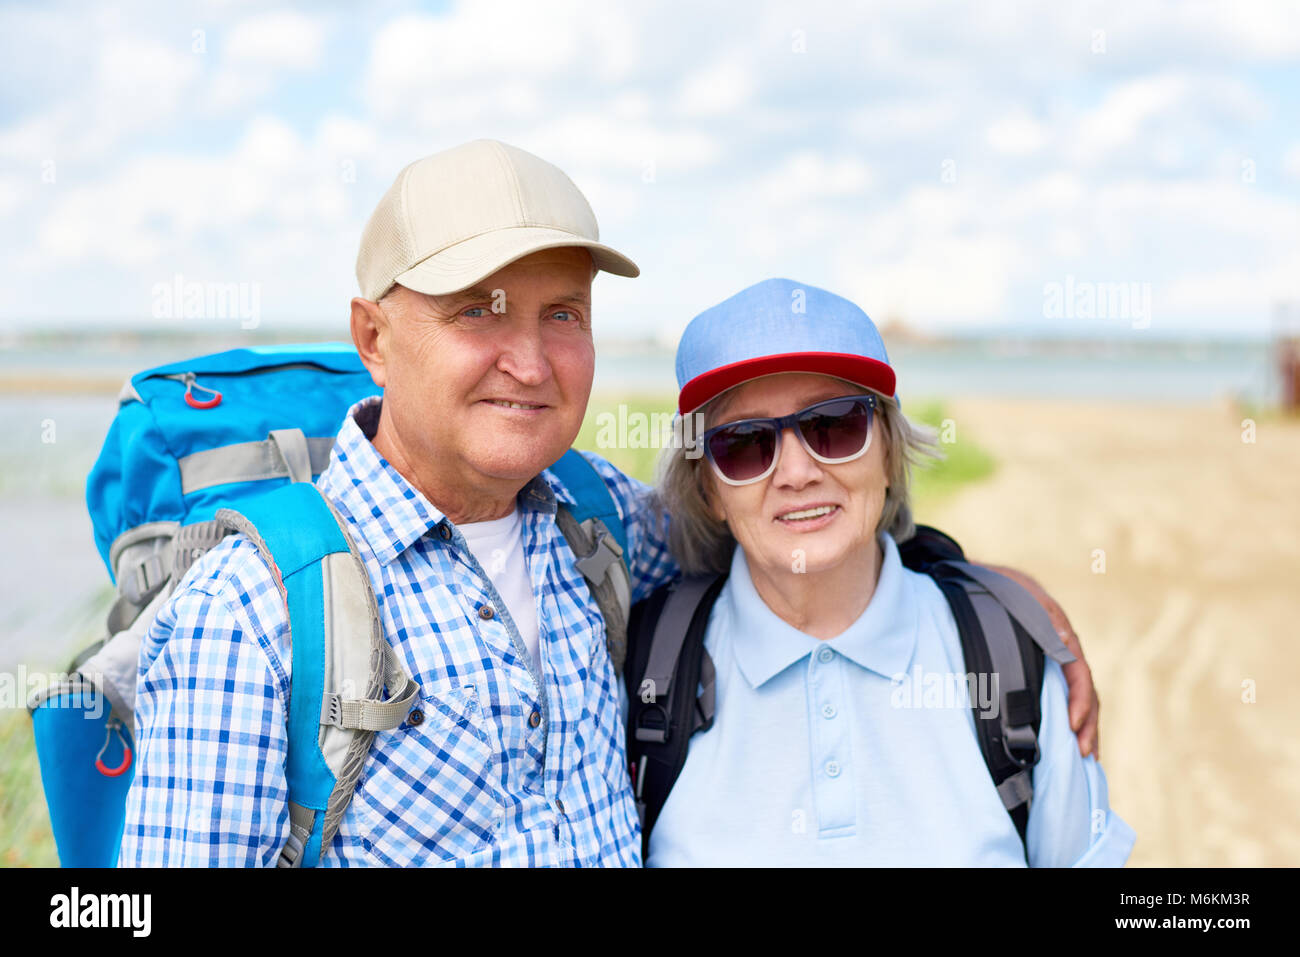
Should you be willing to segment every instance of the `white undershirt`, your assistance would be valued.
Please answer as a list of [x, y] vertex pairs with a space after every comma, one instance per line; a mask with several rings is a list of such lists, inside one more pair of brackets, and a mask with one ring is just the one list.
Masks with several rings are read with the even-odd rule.
[[457, 525], [466, 543], [502, 597], [534, 664], [540, 670], [538, 650], [539, 631], [536, 601], [522, 542], [522, 522], [517, 504], [512, 512], [501, 519]]

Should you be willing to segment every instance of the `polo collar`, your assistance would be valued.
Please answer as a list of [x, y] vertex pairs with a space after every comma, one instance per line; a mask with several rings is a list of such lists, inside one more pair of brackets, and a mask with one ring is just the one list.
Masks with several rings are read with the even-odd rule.
[[883, 560], [878, 583], [868, 606], [854, 623], [836, 638], [822, 641], [794, 628], [771, 611], [755, 589], [742, 548], [736, 547], [725, 592], [735, 636], [731, 643], [739, 668], [754, 689], [821, 647], [828, 647], [862, 667], [889, 679], [906, 672], [916, 646], [920, 612], [910, 597], [897, 547], [890, 535], [881, 533]]

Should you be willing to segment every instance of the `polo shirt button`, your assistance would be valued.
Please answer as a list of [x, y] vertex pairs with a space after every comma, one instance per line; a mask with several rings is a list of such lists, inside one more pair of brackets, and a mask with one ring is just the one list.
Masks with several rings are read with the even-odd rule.
[[479, 607], [479, 616], [485, 620], [489, 620], [493, 618], [494, 614], [494, 608], [489, 604], [485, 604]]
[[452, 537], [452, 532], [449, 526], [445, 523], [438, 526], [438, 534], [441, 539], [448, 542]]
[[407, 718], [407, 723], [412, 727], [420, 725], [424, 719], [424, 713], [420, 710], [417, 709], [410, 712]]
[[556, 808], [562, 815], [566, 813], [563, 802], [560, 798], [557, 797], [556, 802]]
[[830, 719], [834, 718], [837, 712], [835, 707], [830, 704], [825, 704], [822, 710], [823, 718]]
[[818, 653], [819, 660], [823, 662], [830, 662], [834, 656], [834, 652], [829, 647], [823, 647]]
[[537, 728], [541, 722], [541, 716], [538, 710], [534, 709], [531, 713], [528, 720], [530, 727]]
[[836, 761], [831, 761], [826, 764], [825, 769], [828, 776], [833, 778], [838, 777], [841, 771], [840, 765]]

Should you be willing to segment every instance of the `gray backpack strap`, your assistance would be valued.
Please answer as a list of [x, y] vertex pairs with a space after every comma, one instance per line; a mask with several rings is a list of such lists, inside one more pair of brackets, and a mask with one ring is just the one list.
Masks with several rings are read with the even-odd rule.
[[[717, 576], [692, 576], [678, 581], [671, 586], [651, 638], [651, 645], [643, 678], [639, 691], [643, 701], [662, 701], [665, 714], [672, 714], [673, 695], [674, 691], [673, 682], [682, 648], [692, 619], [706, 591], [715, 580]], [[645, 728], [638, 726], [636, 730], [636, 740], [659, 742], [666, 740], [667, 729]], [[712, 673], [712, 662], [706, 655], [707, 666]], [[702, 669], [701, 678], [703, 683], [705, 674]]]
[[1032, 724], [1037, 707], [1021, 650], [1015, 631], [1016, 622], [1046, 654], [1061, 663], [1073, 661], [1074, 657], [1065, 647], [1046, 613], [1034, 598], [1018, 584], [1002, 575], [966, 562], [947, 561], [942, 566], [960, 573], [958, 581], [965, 591], [978, 620], [988, 658], [1001, 733], [1002, 750], [1008, 765], [1020, 768], [996, 784], [999, 796], [1008, 812], [1031, 805], [1033, 793], [1032, 770], [1040, 755], [1037, 734]]
[[938, 564], [957, 571], [967, 578], [979, 583], [1021, 626], [1049, 657], [1061, 664], [1067, 664], [1077, 660], [1061, 640], [1044, 609], [1033, 596], [1015, 581], [981, 566], [966, 562], [946, 561]]
[[707, 730], [711, 727], [716, 710], [716, 669], [707, 649], [702, 649], [700, 680], [701, 689], [697, 702], [694, 724], [691, 731], [691, 735], [701, 730]]
[[183, 494], [218, 485], [289, 477], [293, 482], [310, 481], [312, 475], [322, 473], [328, 464], [336, 437], [307, 437], [298, 429], [273, 430], [266, 440], [238, 443], [193, 453], [178, 459]]
[[631, 587], [630, 578], [621, 546], [598, 517], [579, 524], [566, 505], [559, 504], [556, 514], [556, 523], [577, 558], [576, 565], [585, 578], [605, 621], [607, 646], [616, 675], [622, 674], [627, 652], [627, 625], [630, 607]]

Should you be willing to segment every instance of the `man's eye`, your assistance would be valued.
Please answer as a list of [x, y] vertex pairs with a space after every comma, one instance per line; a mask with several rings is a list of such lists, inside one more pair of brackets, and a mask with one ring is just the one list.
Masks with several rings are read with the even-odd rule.
[[577, 313], [567, 310], [558, 310], [552, 313], [552, 316], [566, 322], [578, 320], [579, 318]]
[[474, 318], [486, 316], [489, 314], [488, 310], [484, 307], [471, 307], [464, 310], [461, 314], [467, 317]]

